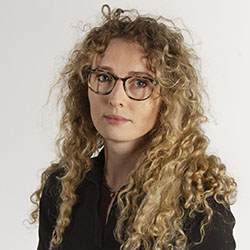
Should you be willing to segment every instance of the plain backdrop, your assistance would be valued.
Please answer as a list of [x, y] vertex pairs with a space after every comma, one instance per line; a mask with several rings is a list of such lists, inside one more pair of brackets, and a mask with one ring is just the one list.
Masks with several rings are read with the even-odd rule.
[[228, 174], [234, 177], [238, 183], [238, 197], [237, 202], [232, 208], [237, 222], [234, 232], [238, 250], [248, 249], [249, 208], [250, 162], [249, 158], [250, 120], [249, 112], [250, 104], [250, 67], [249, 63], [250, 51], [250, 37], [249, 33], [250, 17], [250, 1], [246, 0], [156, 0], [152, 1], [140, 0], [107, 1], [95, 0], [90, 1], [80, 0], [10, 0], [6, 1], [0, 0], [0, 7], [0, 116], [0, 164], [1, 168], [0, 189], [1, 200], [0, 211], [0, 221], [1, 249], [20, 250], [32, 250], [36, 249], [38, 239], [36, 226], [29, 227], [25, 221], [28, 217], [32, 207], [28, 197], [39, 185], [41, 171], [46, 168], [55, 157], [54, 148], [54, 140], [58, 127], [58, 116], [54, 110], [54, 104], [45, 105], [50, 87], [58, 77], [58, 73], [73, 44], [82, 36], [78, 22], [96, 24], [100, 19], [100, 10], [103, 3], [108, 3], [111, 7], [134, 8], [145, 14], [150, 13], [156, 16], [161, 15], [173, 19], [181, 25], [180, 17], [193, 36], [192, 43], [201, 60], [201, 74], [205, 82], [210, 99], [207, 107], [209, 122], [204, 128], [211, 141], [209, 152], [220, 156], [227, 167]]

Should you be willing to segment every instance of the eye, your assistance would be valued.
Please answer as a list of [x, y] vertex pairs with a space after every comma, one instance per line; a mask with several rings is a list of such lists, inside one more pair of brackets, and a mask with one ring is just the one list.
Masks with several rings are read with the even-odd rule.
[[103, 73], [98, 73], [96, 76], [97, 80], [100, 82], [106, 82], [111, 81], [111, 77], [107, 74]]
[[149, 80], [145, 79], [135, 78], [133, 81], [134, 86], [140, 88], [144, 88], [148, 86], [149, 84]]

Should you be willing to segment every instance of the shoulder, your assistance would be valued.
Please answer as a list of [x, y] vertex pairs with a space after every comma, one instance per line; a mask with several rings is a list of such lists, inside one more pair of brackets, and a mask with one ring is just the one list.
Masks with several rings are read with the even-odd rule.
[[185, 231], [189, 242], [192, 246], [189, 250], [204, 250], [208, 249], [219, 250], [234, 250], [236, 246], [235, 241], [233, 237], [233, 228], [235, 224], [235, 219], [231, 211], [229, 206], [218, 203], [214, 198], [210, 198], [208, 202], [213, 212], [210, 222], [206, 225], [204, 229], [205, 231], [205, 235], [203, 240], [200, 244], [196, 244], [201, 240], [200, 227], [201, 223], [205, 216], [201, 213], [197, 213], [195, 217], [191, 218], [187, 216], [188, 220], [187, 218], [185, 225]]
[[[61, 203], [61, 199], [60, 195], [62, 190], [62, 186], [61, 179], [68, 171], [62, 166], [60, 166], [51, 173], [48, 176], [45, 182], [40, 201], [40, 215], [54, 223], [58, 215], [59, 211], [59, 207]], [[93, 167], [88, 172], [83, 181], [78, 187], [76, 191], [78, 195], [85, 183], [91, 181], [97, 184], [102, 175], [102, 157], [103, 153], [92, 159]]]
[[60, 194], [61, 188], [61, 183], [60, 178], [64, 176], [65, 172], [66, 171], [62, 168], [58, 168], [58, 169], [51, 173], [47, 178], [45, 182], [44, 188], [43, 191], [43, 196], [46, 197], [52, 197], [57, 195]]
[[58, 168], [58, 169], [51, 173], [47, 178], [44, 185], [40, 202], [40, 215], [46, 213], [48, 217], [48, 219], [54, 220], [57, 216], [58, 212], [58, 208], [60, 201], [61, 186], [61, 182], [60, 178], [65, 174], [65, 170], [62, 168]]
[[[42, 194], [41, 201], [42, 202], [46, 202], [48, 206], [50, 204], [54, 206], [60, 201], [60, 194], [62, 190], [61, 178], [66, 175], [67, 171], [64, 167], [65, 166], [61, 166], [56, 169], [50, 174], [48, 176], [45, 182]], [[91, 158], [92, 163], [92, 167], [87, 173], [83, 181], [79, 186], [78, 188], [87, 181], [97, 181], [101, 178], [103, 170], [104, 160], [104, 155], [103, 151], [101, 151], [98, 156]]]

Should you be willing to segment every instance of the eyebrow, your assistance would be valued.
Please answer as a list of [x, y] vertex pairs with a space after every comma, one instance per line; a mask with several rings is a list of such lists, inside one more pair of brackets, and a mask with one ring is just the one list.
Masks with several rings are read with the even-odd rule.
[[[130, 71], [129, 73], [128, 71], [128, 75], [145, 75], [151, 78], [154, 78], [154, 76], [147, 72], [141, 71]], [[96, 69], [98, 69], [108, 71], [115, 74], [114, 70], [112, 70], [114, 69], [108, 66], [97, 66]]]

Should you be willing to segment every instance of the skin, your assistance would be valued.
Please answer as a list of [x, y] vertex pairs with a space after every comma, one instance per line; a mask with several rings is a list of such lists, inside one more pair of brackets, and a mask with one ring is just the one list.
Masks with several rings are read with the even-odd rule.
[[[105, 144], [105, 160], [104, 173], [107, 184], [112, 190], [118, 190], [124, 185], [128, 183], [128, 175], [135, 165], [135, 162], [145, 141], [146, 135], [154, 126], [156, 122], [161, 102], [159, 95], [159, 85], [155, 88], [152, 95], [149, 99], [142, 101], [136, 101], [129, 98], [124, 91], [122, 81], [118, 80], [114, 88], [110, 94], [106, 95], [100, 95], [93, 92], [89, 89], [88, 94], [90, 105], [90, 112], [93, 123], [99, 133], [103, 136]], [[147, 68], [147, 64], [146, 55], [141, 46], [135, 43], [119, 39], [112, 39], [103, 55], [96, 55], [93, 60], [92, 64], [92, 68], [101, 68], [115, 74], [120, 77], [124, 77], [132, 75], [136, 72], [140, 72], [147, 76], [154, 78], [154, 73]], [[118, 120], [114, 119], [113, 115], [120, 116]]]

